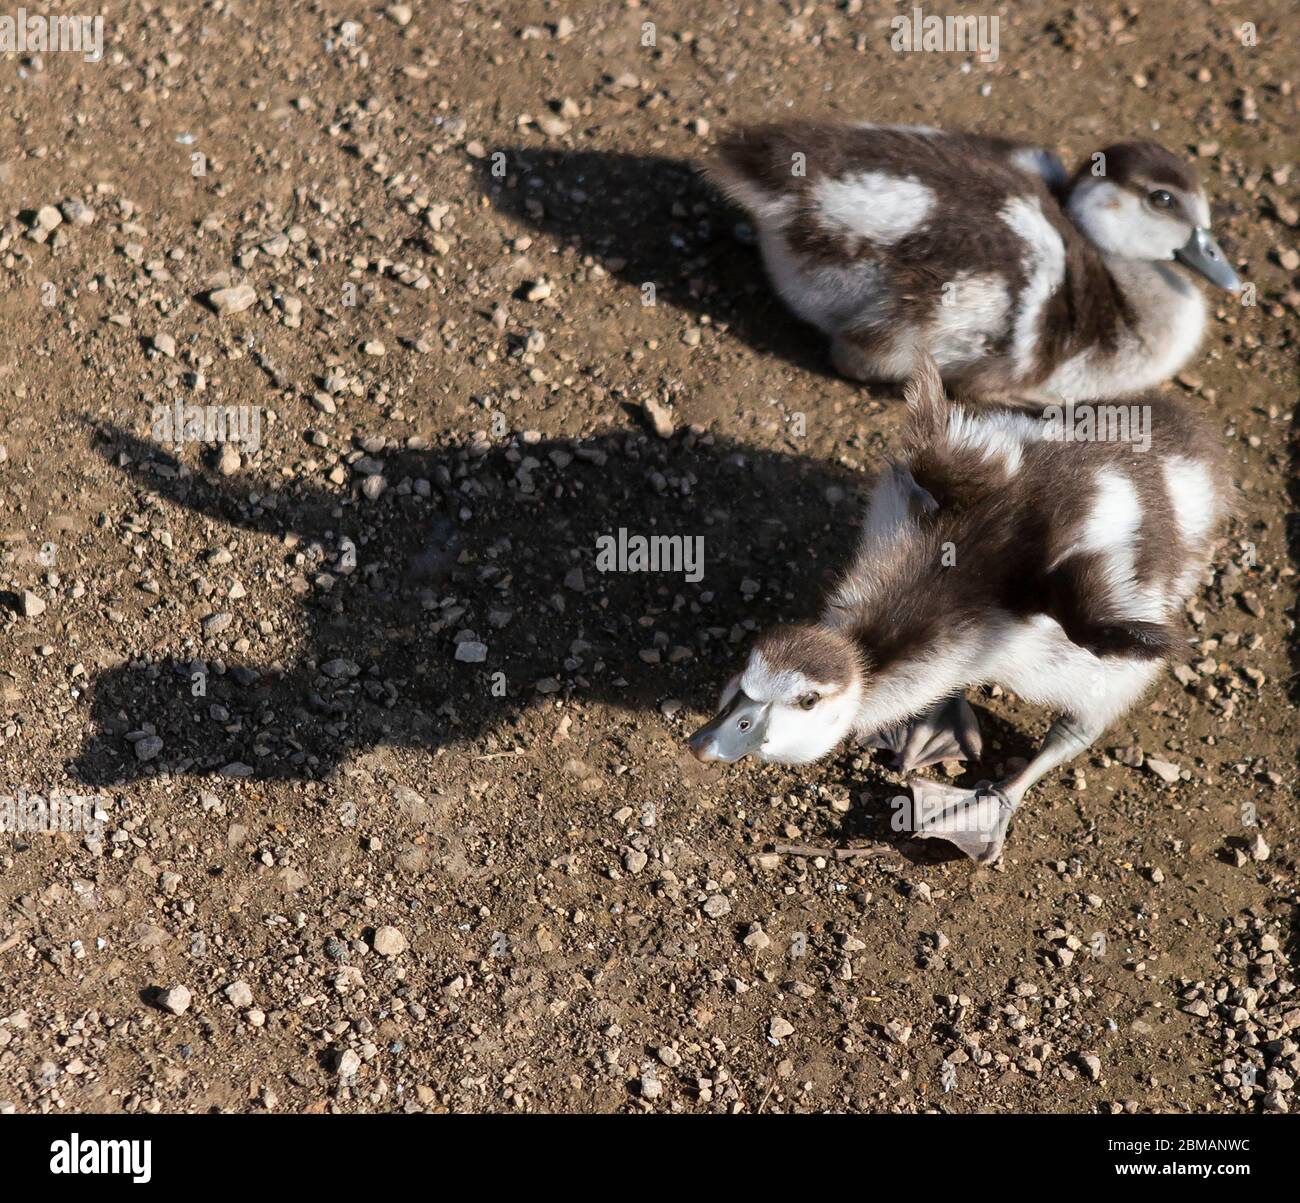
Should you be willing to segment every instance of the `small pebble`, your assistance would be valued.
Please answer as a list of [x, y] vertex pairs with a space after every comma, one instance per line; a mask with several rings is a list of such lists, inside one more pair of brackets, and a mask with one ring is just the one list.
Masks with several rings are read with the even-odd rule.
[[1145, 760], [1145, 767], [1167, 784], [1177, 783], [1181, 777], [1181, 770], [1179, 766], [1170, 762], [1148, 756]]
[[256, 291], [248, 284], [241, 284], [236, 286], [218, 289], [208, 294], [208, 302], [219, 315], [235, 314], [248, 309], [256, 302], [257, 296]]
[[377, 929], [372, 942], [372, 946], [376, 952], [383, 956], [390, 958], [397, 957], [406, 951], [409, 946], [407, 940], [396, 927], [386, 925]]
[[192, 1000], [192, 993], [185, 985], [176, 985], [165, 989], [159, 989], [156, 995], [157, 1004], [164, 1010], [173, 1015], [181, 1015], [190, 1007]]

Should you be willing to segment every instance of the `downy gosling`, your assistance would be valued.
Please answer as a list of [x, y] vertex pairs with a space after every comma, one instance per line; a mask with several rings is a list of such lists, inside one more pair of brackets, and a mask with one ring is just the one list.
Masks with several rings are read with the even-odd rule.
[[970, 687], [994, 683], [1059, 715], [1029, 765], [998, 783], [965, 789], [923, 778], [910, 779], [914, 833], [948, 839], [978, 862], [993, 862], [1001, 854], [1009, 822], [1034, 782], [1084, 751], [1137, 701], [1181, 648], [1182, 609], [1206, 572], [1228, 499], [1219, 443], [1196, 410], [1158, 395], [1104, 408], [1108, 435], [1142, 426], [1141, 436], [1079, 442], [1079, 410], [1063, 406], [1065, 418], [981, 407], [970, 411], [949, 403], [934, 363], [926, 361], [904, 390], [909, 407], [903, 461], [886, 469], [873, 487], [858, 548], [817, 623], [772, 628], [757, 639], [742, 670], [725, 687], [716, 717], [691, 737], [689, 746], [699, 760], [731, 762], [747, 756], [787, 764], [811, 764], [852, 736], [894, 748], [904, 772], [936, 760], [979, 756], [979, 727], [963, 695]]
[[1152, 141], [1115, 144], [1086, 159], [1071, 177], [1051, 150], [1003, 139], [925, 127], [798, 121], [740, 128], [723, 140], [708, 172], [720, 188], [753, 216], [764, 264], [776, 291], [794, 313], [830, 336], [833, 364], [844, 376], [865, 381], [898, 381], [908, 376], [916, 349], [930, 354], [950, 386], [971, 397], [1014, 399], [1028, 404], [1114, 398], [1147, 390], [1181, 370], [1198, 348], [1206, 322], [1206, 304], [1190, 273], [1235, 292], [1241, 284], [1212, 234], [1209, 202], [1192, 168]]

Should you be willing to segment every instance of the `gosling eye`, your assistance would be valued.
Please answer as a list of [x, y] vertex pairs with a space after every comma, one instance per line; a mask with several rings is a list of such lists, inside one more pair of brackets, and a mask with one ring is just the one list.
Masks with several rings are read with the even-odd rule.
[[1174, 205], [1174, 199], [1171, 193], [1162, 189], [1151, 191], [1148, 196], [1148, 201], [1155, 207], [1159, 209], [1171, 209]]
[[809, 692], [798, 699], [798, 704], [800, 708], [806, 711], [813, 709], [820, 699], [820, 695], [816, 692]]

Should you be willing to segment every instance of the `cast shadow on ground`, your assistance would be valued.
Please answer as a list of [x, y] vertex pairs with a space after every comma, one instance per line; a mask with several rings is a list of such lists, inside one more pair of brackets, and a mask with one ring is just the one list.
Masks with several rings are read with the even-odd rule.
[[[696, 164], [664, 156], [500, 146], [482, 160], [474, 160], [480, 189], [498, 211], [597, 262], [636, 291], [639, 304], [646, 285], [654, 285], [654, 301], [727, 325], [729, 332], [762, 353], [778, 356], [815, 375], [833, 376], [825, 339], [813, 328], [792, 315], [770, 289], [747, 218], [709, 185]], [[493, 174], [494, 163], [504, 166], [504, 178]]]
[[[220, 638], [251, 637], [253, 650], [244, 657], [203, 640], [193, 608], [176, 624], [184, 654], [163, 655], [104, 671], [91, 683], [91, 731], [69, 769], [90, 786], [117, 785], [154, 774], [162, 763], [173, 776], [240, 775], [262, 780], [319, 780], [369, 748], [480, 744], [487, 755], [513, 744], [511, 728], [525, 709], [563, 698], [647, 717], [671, 696], [707, 712], [745, 652], [754, 628], [812, 617], [857, 538], [865, 478], [824, 460], [683, 432], [667, 442], [638, 433], [382, 453], [386, 477], [396, 485], [371, 504], [353, 492], [188, 471], [156, 445], [110, 427], [97, 432], [97, 449], [135, 482], [141, 511], [187, 509], [214, 526], [192, 549], [195, 569], [215, 581], [247, 569], [204, 566], [203, 551], [230, 542], [221, 527], [252, 531], [276, 542], [284, 583], [298, 595], [301, 655], [288, 666], [256, 659], [257, 610], [249, 604]], [[703, 578], [693, 583], [677, 572], [597, 571], [597, 538], [619, 532], [703, 539]], [[852, 807], [837, 837], [894, 843], [908, 858], [933, 860], [956, 852], [940, 842], [920, 845], [890, 830], [889, 797], [906, 790], [874, 770], [846, 782], [879, 804]], [[1032, 751], [1026, 736], [981, 710], [989, 762]], [[138, 759], [129, 736], [147, 723], [164, 744], [159, 761]], [[467, 632], [488, 648], [481, 663], [456, 660], [456, 640]], [[401, 481], [429, 481], [428, 496], [401, 487]], [[239, 607], [214, 599], [212, 611]], [[988, 773], [969, 765], [970, 782]]]
[[[200, 633], [201, 612], [172, 594], [156, 604], [176, 617], [173, 653], [103, 671], [91, 684], [92, 729], [71, 768], [87, 784], [117, 783], [152, 774], [164, 763], [175, 774], [204, 775], [227, 769], [261, 779], [320, 779], [357, 751], [381, 745], [433, 748], [484, 740], [485, 750], [510, 744], [510, 726], [523, 709], [560, 697], [648, 716], [670, 696], [707, 709], [752, 638], [745, 625], [811, 617], [819, 608], [825, 581], [852, 549], [863, 479], [824, 461], [683, 432], [668, 442], [629, 432], [589, 438], [381, 453], [390, 487], [377, 502], [314, 485], [185, 471], [166, 451], [117, 429], [99, 431], [97, 448], [138, 486], [140, 510], [189, 509], [212, 526], [176, 557], [217, 584], [242, 574], [250, 600], [205, 602], [202, 610], [234, 612], [233, 625], [214, 637]], [[230, 541], [222, 526], [255, 532], [275, 542], [285, 588], [296, 592], [300, 629], [287, 635], [300, 654], [284, 666], [259, 658], [256, 599], [269, 586], [240, 566], [211, 567], [203, 551]], [[597, 537], [629, 533], [703, 539], [703, 578], [691, 584], [681, 572], [597, 572]], [[148, 722], [164, 743], [158, 761], [138, 759], [127, 737]], [[467, 630], [488, 652], [479, 663], [457, 661], [455, 640]], [[243, 635], [252, 641], [246, 655], [217, 647]], [[402, 480], [430, 482], [428, 498], [400, 488]], [[347, 573], [347, 540], [355, 547], [355, 568]]]

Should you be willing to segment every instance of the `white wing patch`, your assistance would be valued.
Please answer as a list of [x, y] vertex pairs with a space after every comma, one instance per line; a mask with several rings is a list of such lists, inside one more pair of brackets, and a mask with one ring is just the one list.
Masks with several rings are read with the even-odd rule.
[[819, 180], [814, 188], [814, 199], [820, 217], [825, 222], [882, 245], [891, 245], [920, 227], [927, 219], [937, 199], [933, 190], [912, 177], [903, 177], [880, 171], [863, 171], [844, 177]]
[[1060, 563], [1072, 555], [1093, 553], [1101, 556], [1110, 599], [1115, 608], [1115, 616], [1143, 621], [1160, 622], [1167, 616], [1167, 599], [1157, 587], [1144, 588], [1136, 577], [1136, 542], [1144, 517], [1144, 512], [1134, 484], [1129, 477], [1111, 468], [1102, 468], [1095, 475], [1096, 490], [1091, 513], [1083, 524], [1076, 542], [1055, 563]]
[[1047, 424], [1026, 414], [1010, 413], [972, 414], [960, 409], [953, 409], [950, 413], [946, 436], [947, 442], [953, 449], [978, 451], [985, 459], [1000, 458], [1008, 476], [1014, 475], [1022, 464], [1024, 444], [1043, 441], [1047, 434]]
[[963, 367], [982, 359], [990, 352], [990, 339], [1005, 331], [1010, 311], [1010, 296], [1005, 279], [996, 273], [976, 273], [965, 271], [958, 274], [944, 290], [922, 342], [943, 371]]
[[1179, 456], [1170, 456], [1161, 463], [1166, 491], [1171, 503], [1182, 540], [1187, 564], [1172, 586], [1180, 601], [1192, 594], [1207, 563], [1210, 550], [1208, 542], [1221, 515], [1223, 507], [1219, 492], [1205, 463]]
[[1023, 376], [1032, 368], [1037, 347], [1040, 318], [1043, 306], [1065, 279], [1065, 248], [1060, 235], [1044, 215], [1038, 198], [1011, 198], [998, 215], [1025, 244], [1022, 262], [1027, 281], [1020, 295], [1013, 328], [1012, 358], [1017, 372]]
[[1204, 541], [1216, 522], [1219, 510], [1218, 493], [1205, 464], [1182, 456], [1170, 456], [1161, 462], [1166, 489], [1172, 505], [1184, 544], [1190, 549], [1198, 548]]
[[1080, 552], [1123, 552], [1131, 555], [1134, 541], [1142, 519], [1142, 509], [1134, 484], [1127, 476], [1109, 468], [1102, 468], [1096, 474], [1096, 491], [1093, 510], [1084, 523], [1076, 548]]

